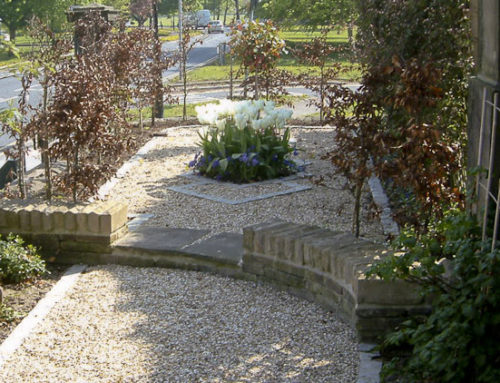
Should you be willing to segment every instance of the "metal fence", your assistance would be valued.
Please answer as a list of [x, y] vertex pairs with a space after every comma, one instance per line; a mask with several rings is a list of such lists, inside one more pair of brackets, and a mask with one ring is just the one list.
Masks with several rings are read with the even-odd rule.
[[[492, 97], [488, 95], [488, 91], [485, 87], [483, 91], [479, 144], [477, 160], [476, 164], [479, 169], [484, 168], [488, 169], [487, 178], [483, 181], [479, 172], [476, 176], [476, 187], [475, 194], [478, 199], [482, 188], [485, 193], [484, 209], [482, 223], [482, 238], [484, 242], [487, 237], [488, 221], [490, 217], [490, 203], [493, 202], [496, 206], [494, 216], [492, 241], [491, 250], [495, 248], [497, 240], [500, 211], [499, 200], [500, 202], [500, 178], [494, 179], [493, 171], [495, 163], [495, 150], [497, 143], [498, 120], [500, 115], [499, 92], [493, 92]], [[483, 164], [484, 139], [488, 124], [491, 132], [490, 139], [488, 164]], [[495, 181], [498, 185], [498, 192], [496, 197], [492, 192]], [[491, 125], [488, 117], [491, 112]]]

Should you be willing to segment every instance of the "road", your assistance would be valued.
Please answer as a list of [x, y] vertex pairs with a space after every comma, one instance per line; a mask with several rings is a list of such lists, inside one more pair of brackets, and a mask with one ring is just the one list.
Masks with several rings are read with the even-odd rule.
[[[225, 34], [214, 34], [212, 35], [205, 35], [201, 37], [202, 43], [195, 45], [188, 55], [188, 59], [187, 70], [195, 68], [204, 64], [217, 56], [217, 46], [223, 42], [228, 41], [228, 36]], [[14, 76], [4, 71], [0, 71], [0, 110], [10, 107], [10, 104], [16, 105], [19, 94], [22, 90], [20, 80]], [[38, 105], [41, 99], [42, 88], [37, 82], [34, 82], [30, 90], [30, 105]], [[178, 41], [163, 43], [162, 50], [167, 53], [178, 50]], [[12, 143], [14, 139], [6, 135], [0, 135], [0, 151], [8, 145]], [[179, 68], [177, 65], [162, 74], [164, 78], [170, 78], [178, 75]], [[0, 153], [0, 168], [4, 162], [3, 155]]]

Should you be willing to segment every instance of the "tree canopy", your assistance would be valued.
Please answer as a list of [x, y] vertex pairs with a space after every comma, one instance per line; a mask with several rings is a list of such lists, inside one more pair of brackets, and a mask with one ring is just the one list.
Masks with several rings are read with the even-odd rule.
[[352, 22], [356, 12], [356, 8], [353, 0], [262, 0], [257, 11], [258, 16], [263, 17], [270, 18], [280, 23], [290, 25], [297, 24], [306, 24], [308, 27], [315, 28], [326, 25], [333, 25], [344, 26]]

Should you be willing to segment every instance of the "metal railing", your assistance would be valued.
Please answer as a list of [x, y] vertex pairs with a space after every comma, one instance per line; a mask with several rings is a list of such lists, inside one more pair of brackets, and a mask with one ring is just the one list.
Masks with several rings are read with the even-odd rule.
[[491, 191], [493, 186], [494, 178], [493, 171], [495, 159], [495, 149], [497, 140], [498, 117], [500, 114], [499, 93], [494, 91], [492, 102], [488, 98], [488, 91], [484, 87], [481, 115], [480, 132], [478, 153], [476, 166], [480, 169], [483, 165], [482, 162], [484, 142], [484, 133], [488, 123], [487, 118], [488, 109], [491, 109], [491, 130], [490, 145], [486, 183], [481, 182], [480, 174], [476, 174], [476, 197], [479, 198], [480, 188], [484, 189], [485, 193], [485, 198], [482, 227], [482, 240], [485, 241], [487, 237], [487, 233], [489, 214], [489, 206], [491, 200], [496, 205], [493, 228], [492, 243], [491, 247], [492, 252], [496, 245], [500, 215], [500, 178], [498, 181], [498, 194], [496, 197]]

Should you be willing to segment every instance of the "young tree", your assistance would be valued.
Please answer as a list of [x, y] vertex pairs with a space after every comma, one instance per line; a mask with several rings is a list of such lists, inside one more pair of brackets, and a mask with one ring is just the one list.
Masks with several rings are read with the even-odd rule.
[[138, 22], [139, 27], [142, 27], [147, 20], [151, 17], [152, 11], [152, 0], [131, 0], [129, 8], [131, 16]]
[[186, 120], [187, 116], [187, 65], [188, 55], [195, 45], [204, 43], [203, 41], [198, 39], [193, 39], [191, 35], [191, 27], [187, 26], [183, 26], [182, 37], [180, 46], [179, 59], [179, 63], [183, 85], [183, 120]]
[[65, 172], [55, 177], [55, 184], [62, 190], [71, 194], [74, 201], [93, 194], [97, 191], [101, 181], [111, 176], [116, 168], [116, 159], [123, 150], [132, 145], [126, 118], [140, 78], [151, 71], [142, 72], [151, 53], [153, 37], [150, 30], [137, 29], [127, 33], [123, 28], [118, 32], [112, 33], [111, 25], [95, 14], [78, 22], [77, 27], [82, 34], [82, 53], [73, 58], [67, 58], [58, 68], [54, 82], [54, 96], [42, 121], [49, 128], [53, 140], [48, 152], [54, 160], [63, 160], [67, 164]]
[[27, 145], [26, 144], [31, 137], [30, 132], [27, 128], [28, 115], [30, 110], [29, 101], [29, 92], [33, 79], [33, 74], [28, 70], [23, 71], [21, 79], [22, 90], [19, 96], [17, 108], [10, 108], [6, 110], [0, 111], [0, 127], [2, 131], [15, 139], [15, 145], [13, 150], [11, 149], [5, 151], [6, 156], [16, 160], [17, 164], [17, 182], [20, 199], [27, 199], [27, 187], [25, 178]]
[[312, 101], [312, 104], [316, 105], [320, 111], [320, 124], [323, 125], [326, 93], [326, 86], [329, 80], [331, 80], [336, 77], [340, 69], [338, 66], [332, 67], [328, 70], [327, 63], [329, 55], [335, 50], [331, 45], [327, 43], [327, 35], [330, 30], [326, 29], [322, 31], [321, 36], [313, 39], [310, 43], [306, 43], [300, 48], [295, 50], [295, 53], [301, 62], [305, 63], [319, 69], [319, 76], [309, 73], [299, 77], [300, 82], [307, 88], [319, 94], [319, 101]]
[[51, 163], [49, 152], [49, 140], [51, 139], [48, 127], [43, 121], [45, 117], [49, 103], [50, 90], [54, 84], [57, 67], [61, 64], [64, 59], [64, 55], [70, 51], [72, 46], [70, 38], [64, 36], [58, 36], [45, 24], [38, 18], [33, 18], [30, 22], [29, 34], [35, 42], [37, 49], [30, 61], [33, 74], [42, 87], [42, 98], [41, 103], [30, 123], [30, 128], [33, 135], [38, 137], [42, 160], [44, 167], [46, 186], [46, 197], [49, 201], [52, 196], [52, 186]]
[[230, 44], [234, 53], [241, 58], [241, 64], [242, 68], [247, 69], [253, 74], [254, 84], [254, 98], [258, 100], [260, 91], [260, 83], [262, 79], [269, 78], [272, 72], [275, 68], [278, 60], [285, 47], [284, 41], [279, 37], [278, 30], [269, 19], [266, 23], [251, 21], [245, 26], [241, 24], [233, 29]]

